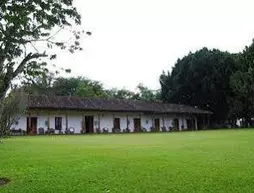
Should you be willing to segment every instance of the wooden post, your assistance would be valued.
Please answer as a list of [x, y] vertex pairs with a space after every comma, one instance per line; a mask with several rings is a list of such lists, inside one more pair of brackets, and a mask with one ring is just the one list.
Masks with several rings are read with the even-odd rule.
[[30, 132], [28, 134], [32, 133], [31, 132], [31, 128], [32, 130], [31, 125], [31, 113], [29, 112], [28, 125], [28, 131], [26, 132]]
[[156, 117], [154, 112], [152, 115], [152, 130], [153, 128], [152, 132], [156, 132], [155, 123], [155, 119]]
[[113, 121], [112, 133], [116, 132], [115, 131], [115, 117], [113, 113], [113, 119], [112, 123]]
[[165, 128], [165, 119], [164, 115], [162, 116], [163, 124], [164, 130]]
[[203, 121], [202, 126], [203, 128], [201, 129], [205, 129], [206, 126], [205, 121], [205, 115], [202, 115]]
[[66, 132], [68, 129], [68, 115], [67, 111], [65, 115], [66, 123]]
[[154, 114], [152, 114], [152, 127], [154, 128], [155, 127], [154, 118]]
[[140, 126], [139, 131], [140, 132], [144, 131], [143, 130], [142, 125], [142, 115], [140, 113], [140, 123], [139, 128]]
[[128, 118], [128, 114], [126, 112], [126, 124], [127, 130], [129, 127]]
[[47, 122], [48, 120], [48, 131], [50, 128], [50, 114], [48, 112]]
[[82, 114], [81, 126], [81, 130], [82, 132], [80, 133], [86, 133], [86, 128], [87, 130], [85, 122], [85, 115]]
[[100, 112], [98, 115], [98, 128], [100, 131], [101, 127], [101, 121]]
[[208, 115], [208, 116], [207, 119], [208, 117], [207, 123], [208, 121], [207, 125], [208, 123], [208, 128], [210, 128], [210, 115]]

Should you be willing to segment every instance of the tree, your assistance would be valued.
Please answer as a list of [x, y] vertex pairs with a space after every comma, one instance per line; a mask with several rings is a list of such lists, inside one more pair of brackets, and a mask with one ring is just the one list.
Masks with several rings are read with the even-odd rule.
[[250, 126], [251, 124], [251, 118], [253, 117], [254, 113], [254, 58], [254, 40], [251, 45], [247, 47], [246, 47], [242, 53], [238, 54], [238, 59], [239, 61], [237, 71], [231, 76], [230, 81], [230, 85], [232, 89], [233, 93], [230, 99], [231, 105], [230, 112], [230, 116], [236, 118], [234, 119], [240, 118], [244, 118], [245, 122], [245, 127]]
[[76, 90], [75, 94], [76, 96], [87, 97], [105, 97], [106, 95], [106, 94], [103, 87], [102, 83], [101, 83], [97, 81], [93, 81], [88, 79], [84, 79], [84, 77], [79, 83]]
[[[27, 76], [34, 77], [42, 73], [48, 72], [47, 65], [47, 60], [56, 58], [56, 54], [51, 52], [53, 48], [67, 49], [72, 53], [81, 49], [79, 42], [81, 33], [78, 31], [73, 31], [72, 26], [81, 24], [81, 18], [73, 4], [73, 0], [24, 0], [20, 1], [14, 0], [1, 0], [0, 5], [0, 120], [3, 112], [3, 102], [10, 87], [13, 80], [19, 76], [22, 77]], [[61, 33], [64, 29], [69, 29], [72, 33], [72, 38], [67, 41], [56, 36]], [[67, 34], [68, 30], [65, 31]]]
[[122, 89], [112, 88], [114, 89], [105, 90], [105, 93], [106, 97], [110, 98], [123, 99], [138, 100], [151, 101], [149, 102], [159, 101], [160, 99], [160, 91], [157, 90], [155, 91], [152, 90], [140, 83], [137, 87], [137, 91], [135, 92], [133, 92], [124, 88]]
[[112, 88], [114, 89], [106, 90], [106, 96], [109, 98], [124, 99], [133, 99], [135, 97], [135, 93], [124, 88], [122, 89]]
[[186, 56], [178, 60], [171, 72], [163, 72], [160, 78], [161, 88], [161, 96], [163, 101], [190, 105], [199, 107], [200, 108], [210, 110], [214, 112], [213, 121], [218, 122], [224, 121], [228, 118], [229, 107], [228, 98], [232, 93], [230, 85], [230, 77], [236, 70], [236, 62], [235, 58], [232, 54], [214, 49], [210, 50], [204, 48], [194, 53], [190, 53]]
[[69, 78], [59, 77], [60, 78], [56, 78], [56, 79], [53, 83], [52, 87], [54, 91], [55, 95], [62, 96], [74, 96], [76, 94], [77, 88], [79, 84], [82, 80], [82, 77], [73, 77]]
[[239, 118], [244, 118], [245, 120], [245, 126], [247, 127], [250, 122], [252, 116], [253, 116], [254, 112], [253, 107], [254, 109], [254, 68], [249, 68], [247, 72], [243, 72], [239, 71], [232, 75], [230, 83], [234, 94], [233, 95], [230, 99], [231, 104], [230, 113], [230, 117], [232, 117], [236, 119]]
[[29, 80], [30, 81], [26, 80], [25, 83], [24, 81], [20, 89], [24, 90], [25, 93], [33, 95], [55, 95], [55, 92], [53, 88], [52, 89], [52, 85], [53, 83], [55, 78], [55, 74], [51, 72], [47, 72], [49, 73], [44, 73], [39, 76]]
[[139, 85], [138, 83], [137, 90], [138, 88], [137, 96], [138, 94], [137, 99], [147, 101], [154, 102], [159, 100], [160, 98], [160, 92], [158, 90], [154, 91], [152, 90], [140, 83]]
[[73, 77], [69, 78], [59, 77], [61, 78], [56, 78], [52, 85], [52, 89], [55, 95], [62, 96], [73, 96], [92, 97], [101, 97], [106, 96], [102, 83], [101, 83], [98, 81], [94, 81], [84, 77]]
[[126, 89], [118, 89], [114, 88], [109, 90], [105, 89], [102, 83], [98, 81], [91, 80], [87, 78], [83, 77], [72, 77], [68, 78], [62, 77], [55, 77], [58, 75], [51, 72], [46, 74], [42, 74], [35, 78], [31, 79], [22, 86], [26, 93], [36, 95], [45, 95], [68, 96], [92, 97], [116, 98], [117, 99], [130, 99], [150, 101], [155, 101], [159, 100], [160, 92], [151, 90], [147, 87], [140, 84], [137, 87], [137, 93], [133, 92]]
[[27, 101], [27, 99], [25, 93], [24, 94], [23, 90], [19, 89], [18, 90], [14, 89], [15, 90], [12, 90], [4, 100], [2, 106], [3, 104], [3, 109], [1, 118], [0, 123], [0, 143], [2, 137], [9, 135], [10, 128], [20, 117], [25, 111], [26, 109], [25, 105]]

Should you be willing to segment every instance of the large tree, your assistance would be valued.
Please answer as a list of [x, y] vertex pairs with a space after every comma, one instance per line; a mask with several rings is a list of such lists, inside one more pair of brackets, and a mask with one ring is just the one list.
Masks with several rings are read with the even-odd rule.
[[106, 95], [102, 83], [101, 83], [98, 81], [94, 81], [84, 77], [69, 77], [71, 78], [58, 77], [60, 78], [56, 78], [52, 85], [51, 90], [53, 91], [55, 95], [62, 96], [73, 96], [92, 97], [102, 97]]
[[110, 98], [121, 99], [133, 99], [137, 97], [138, 96], [134, 93], [136, 92], [133, 92], [124, 88], [120, 89], [114, 88], [112, 89], [106, 90], [106, 97]]
[[[72, 53], [76, 50], [80, 50], [80, 45], [78, 41], [80, 37], [80, 32], [76, 31], [73, 31], [73, 25], [81, 25], [81, 18], [73, 4], [73, 0], [1, 0], [0, 3], [0, 118], [3, 110], [3, 101], [14, 79], [18, 77], [32, 77], [42, 73], [48, 72], [46, 62], [56, 57], [54, 52], [56, 48], [63, 49], [67, 49]], [[63, 33], [66, 35], [60, 38], [59, 33]], [[73, 36], [65, 37], [71, 34]]]
[[214, 49], [211, 50], [204, 48], [194, 53], [190, 53], [186, 56], [178, 60], [171, 72], [163, 73], [160, 78], [161, 88], [161, 96], [163, 101], [184, 104], [196, 106], [214, 112], [213, 120], [217, 122], [224, 121], [227, 117], [229, 109], [228, 98], [232, 93], [229, 82], [231, 74], [235, 72], [236, 66], [235, 58], [232, 54]]
[[75, 94], [76, 96], [87, 97], [105, 97], [106, 95], [106, 93], [101, 82], [97, 81], [95, 81], [83, 78], [82, 81], [80, 81], [77, 87], [76, 93]]
[[245, 126], [250, 126], [251, 119], [254, 115], [254, 41], [252, 44], [244, 49], [242, 53], [238, 54], [238, 62], [239, 60], [237, 71], [231, 76], [230, 81], [230, 85], [232, 89], [233, 93], [233, 94], [230, 99], [231, 106], [230, 111], [230, 116], [236, 119], [237, 118], [244, 118], [245, 122]]
[[158, 90], [152, 90], [140, 83], [139, 85], [138, 83], [137, 90], [138, 90], [136, 94], [133, 98], [135, 99], [147, 101], [153, 102], [161, 100], [160, 99], [160, 91]]
[[57, 77], [57, 74], [55, 74], [51, 72], [51, 73], [44, 74], [31, 80], [25, 84], [22, 88], [23, 89], [29, 94], [45, 95], [66, 96], [72, 96], [93, 97], [104, 97], [108, 96], [108, 93], [104, 88], [102, 83], [98, 81], [94, 81], [84, 77], [72, 77], [68, 78], [64, 77]]
[[26, 105], [27, 99], [27, 98], [25, 94], [22, 89], [13, 89], [3, 101], [3, 106], [2, 115], [0, 121], [0, 144], [1, 142], [1, 138], [7, 135], [9, 135], [10, 129], [10, 128], [14, 123], [18, 121], [21, 115], [25, 112], [26, 108], [25, 103]]
[[113, 88], [114, 89], [105, 90], [106, 94], [106, 97], [120, 99], [125, 99], [140, 100], [153, 102], [161, 100], [160, 99], [160, 91], [158, 90], [152, 90], [140, 83], [136, 88], [138, 90], [135, 92], [131, 91], [124, 88], [123, 89], [119, 89]]
[[64, 77], [57, 77], [58, 74], [50, 73], [43, 74], [35, 78], [29, 80], [22, 88], [29, 94], [47, 95], [68, 96], [94, 97], [114, 98], [119, 99], [130, 99], [150, 101], [158, 101], [161, 93], [157, 90], [152, 90], [142, 84], [138, 84], [136, 93], [126, 89], [118, 89], [114, 88], [110, 89], [105, 89], [101, 82], [92, 80], [84, 77], [72, 77], [68, 78]]
[[59, 77], [58, 79], [57, 77], [52, 86], [54, 91], [55, 95], [62, 96], [72, 96], [76, 95], [77, 88], [81, 81], [82, 81], [82, 77], [70, 77], [72, 78]]

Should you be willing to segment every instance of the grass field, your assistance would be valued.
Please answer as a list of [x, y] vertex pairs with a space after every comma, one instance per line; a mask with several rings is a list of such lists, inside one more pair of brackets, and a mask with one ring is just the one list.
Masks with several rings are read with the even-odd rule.
[[10, 183], [4, 186], [0, 186], [0, 193], [9, 192], [22, 193], [39, 192], [75, 192], [79, 193], [84, 192], [117, 192], [121, 193], [136, 192], [141, 192], [145, 193], [154, 192], [162, 193], [177, 192], [189, 193], [194, 192], [245, 192], [254, 192], [254, 130], [224, 130], [220, 131], [192, 132], [173, 133], [141, 134], [109, 135], [79, 136], [50, 136], [18, 137], [7, 139], [0, 146], [0, 177], [7, 177], [11, 179]]

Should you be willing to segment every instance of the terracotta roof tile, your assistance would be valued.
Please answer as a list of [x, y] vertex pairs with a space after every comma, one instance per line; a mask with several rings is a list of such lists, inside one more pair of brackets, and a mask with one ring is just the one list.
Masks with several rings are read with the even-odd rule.
[[51, 109], [86, 110], [113, 111], [136, 112], [142, 112], [165, 113], [181, 113], [204, 114], [212, 114], [212, 112], [208, 111], [201, 110], [197, 108], [191, 106], [174, 104], [154, 102], [150, 102], [138, 100], [130, 100], [98, 98], [83, 98], [79, 97], [59, 96], [46, 96], [44, 95], [40, 96], [36, 96], [28, 95], [28, 108], [33, 109]]

